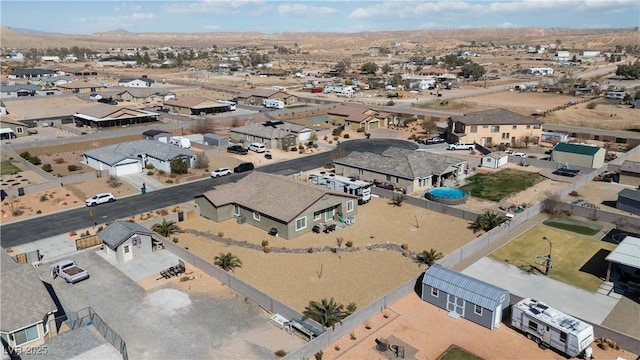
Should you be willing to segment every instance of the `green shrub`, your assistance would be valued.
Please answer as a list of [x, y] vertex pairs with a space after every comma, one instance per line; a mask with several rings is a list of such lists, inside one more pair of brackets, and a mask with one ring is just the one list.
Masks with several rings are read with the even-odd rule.
[[71, 172], [79, 170], [80, 168], [79, 166], [72, 164], [70, 165], [68, 165], [67, 169]]
[[154, 175], [154, 172], [153, 171], [149, 171], [148, 170], [147, 175], [150, 176]]
[[47, 195], [45, 194], [44, 194], [40, 196], [39, 200], [42, 202], [44, 202], [48, 200], [49, 199]]
[[42, 170], [46, 172], [52, 172], [53, 170], [51, 164], [47, 164], [49, 163], [42, 165]]
[[166, 172], [163, 170], [158, 170], [158, 174], [160, 175], [164, 175]]
[[264, 247], [269, 245], [269, 241], [267, 240], [263, 240], [261, 243], [262, 246]]
[[20, 157], [22, 157], [24, 159], [28, 161], [31, 157], [30, 153], [27, 151], [20, 153]]
[[340, 128], [335, 128], [334, 130], [333, 128], [332, 134], [333, 136], [337, 136], [341, 135], [342, 131], [342, 129]]
[[187, 174], [188, 172], [188, 166], [187, 162], [181, 159], [175, 159], [170, 162], [171, 172], [171, 173], [176, 174]]
[[347, 245], [345, 246], [349, 248], [353, 247], [353, 243], [350, 239], [349, 241], [347, 241], [345, 245]]
[[36, 213], [36, 214], [40, 214], [43, 212], [41, 210], [37, 210]]
[[155, 169], [154, 165], [153, 165], [149, 163], [148, 162], [145, 166], [145, 169], [150, 170]]
[[175, 182], [171, 179], [168, 179], [164, 182], [168, 184], [172, 184]]
[[351, 136], [348, 134], [349, 133], [345, 134], [344, 133], [343, 138], [347, 139]]
[[598, 104], [595, 102], [591, 102], [586, 105], [587, 110], [588, 109], [594, 109], [596, 108]]
[[358, 128], [357, 131], [359, 133], [361, 133], [365, 131], [365, 129], [363, 128]]
[[12, 215], [15, 216], [19, 216], [23, 214], [23, 211], [19, 209], [16, 209], [12, 211]]
[[41, 160], [36, 156], [34, 156], [28, 159], [28, 161], [34, 165], [39, 165], [41, 164]]

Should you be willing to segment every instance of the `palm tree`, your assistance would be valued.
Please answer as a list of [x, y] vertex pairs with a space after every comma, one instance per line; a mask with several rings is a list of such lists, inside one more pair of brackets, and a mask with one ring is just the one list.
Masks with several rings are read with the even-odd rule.
[[236, 256], [231, 253], [221, 253], [214, 258], [214, 265], [221, 267], [224, 270], [228, 272], [229, 271], [235, 272], [235, 268], [242, 268], [242, 261]]
[[308, 318], [313, 320], [326, 327], [330, 326], [333, 328], [336, 323], [340, 323], [348, 315], [344, 310], [344, 305], [339, 303], [334, 302], [333, 297], [329, 300], [323, 298], [320, 302], [310, 301], [308, 305], [303, 312], [303, 321]]
[[432, 266], [435, 262], [443, 257], [443, 254], [440, 252], [438, 252], [432, 248], [429, 251], [425, 250], [418, 254], [415, 261], [420, 265], [427, 265], [428, 267]]
[[474, 233], [480, 230], [489, 231], [494, 228], [507, 221], [508, 219], [506, 215], [502, 214], [492, 211], [487, 211], [480, 215], [476, 219], [470, 226], [474, 231]]
[[162, 223], [158, 223], [153, 225], [151, 229], [155, 232], [163, 236], [164, 237], [168, 237], [172, 234], [179, 231], [179, 227], [172, 221], [169, 222], [165, 219], [163, 219]]

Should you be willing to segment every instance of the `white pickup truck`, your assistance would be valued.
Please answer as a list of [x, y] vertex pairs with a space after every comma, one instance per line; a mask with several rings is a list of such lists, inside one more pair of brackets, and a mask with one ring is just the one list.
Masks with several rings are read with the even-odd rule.
[[68, 283], [75, 283], [85, 279], [89, 279], [89, 274], [85, 270], [81, 268], [72, 260], [64, 260], [56, 263], [51, 266], [51, 275], [54, 279], [59, 276], [64, 279]]
[[447, 149], [450, 150], [471, 150], [475, 149], [475, 144], [468, 144], [457, 142], [456, 143], [450, 144], [449, 145]]

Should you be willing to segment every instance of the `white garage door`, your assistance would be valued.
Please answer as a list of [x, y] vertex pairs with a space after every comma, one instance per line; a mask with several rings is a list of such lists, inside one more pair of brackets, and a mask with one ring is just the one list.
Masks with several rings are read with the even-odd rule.
[[140, 172], [139, 165], [139, 163], [130, 163], [128, 164], [116, 165], [115, 169], [116, 175], [116, 176], [120, 176], [124, 175], [133, 174]]
[[311, 132], [301, 132], [303, 133], [299, 133], [298, 136], [299, 141], [303, 143], [307, 142], [310, 138], [311, 136]]

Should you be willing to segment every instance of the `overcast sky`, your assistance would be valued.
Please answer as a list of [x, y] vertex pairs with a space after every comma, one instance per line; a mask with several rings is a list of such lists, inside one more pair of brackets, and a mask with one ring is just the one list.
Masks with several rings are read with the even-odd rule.
[[530, 27], [557, 28], [629, 28], [640, 26], [640, 0], [577, 0], [439, 1], [406, 1], [402, 0], [368, 1], [331, 0], [323, 1], [276, 1], [272, 0], [238, 1], [209, 0], [203, 1], [56, 1], [0, 0], [1, 22], [3, 26], [66, 34], [87, 34], [121, 29], [131, 32], [174, 32], [187, 33], [210, 32], [245, 32], [252, 31], [266, 33], [293, 32], [361, 32], [366, 31]]

